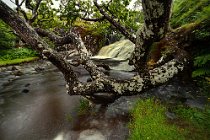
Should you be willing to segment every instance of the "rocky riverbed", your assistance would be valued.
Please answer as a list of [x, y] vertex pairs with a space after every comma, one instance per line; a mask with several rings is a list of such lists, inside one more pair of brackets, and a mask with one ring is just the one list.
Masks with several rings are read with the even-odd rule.
[[[25, 140], [29, 139], [33, 140], [42, 139], [69, 140], [69, 139], [76, 140], [103, 140], [107, 139], [112, 140], [127, 140], [129, 133], [127, 124], [129, 120], [129, 112], [133, 107], [136, 101], [141, 98], [145, 98], [155, 96], [164, 101], [172, 103], [176, 103], [179, 101], [191, 107], [195, 107], [203, 109], [207, 99], [204, 97], [195, 98], [199, 95], [200, 90], [191, 84], [185, 84], [177, 79], [176, 78], [165, 84], [156, 88], [152, 89], [147, 92], [137, 96], [123, 97], [119, 98], [112, 103], [100, 105], [101, 104], [93, 105], [86, 113], [82, 115], [78, 112], [82, 97], [78, 96], [70, 96], [66, 94], [65, 87], [65, 82], [60, 72], [52, 65], [48, 62], [41, 60], [36, 62], [15, 66], [1, 67], [0, 70], [0, 139], [3, 140]], [[135, 73], [112, 70], [106, 72], [111, 76], [119, 79], [122, 77], [127, 79], [135, 74]], [[88, 73], [81, 67], [77, 68], [74, 68], [81, 81], [86, 82], [89, 77]], [[166, 116], [169, 118], [173, 118], [174, 114], [166, 111]]]

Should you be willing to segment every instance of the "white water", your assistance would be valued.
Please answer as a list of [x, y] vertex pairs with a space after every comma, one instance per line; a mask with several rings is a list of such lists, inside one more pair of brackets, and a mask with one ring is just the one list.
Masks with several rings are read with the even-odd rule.
[[133, 66], [129, 66], [128, 64], [128, 60], [131, 56], [134, 50], [135, 44], [128, 40], [123, 40], [116, 42], [107, 46], [102, 47], [101, 49], [96, 56], [91, 57], [92, 60], [101, 61], [106, 60], [106, 64], [108, 60], [111, 62], [118, 62], [120, 63], [111, 64], [110, 67], [111, 69], [118, 70], [131, 71], [135, 68]]

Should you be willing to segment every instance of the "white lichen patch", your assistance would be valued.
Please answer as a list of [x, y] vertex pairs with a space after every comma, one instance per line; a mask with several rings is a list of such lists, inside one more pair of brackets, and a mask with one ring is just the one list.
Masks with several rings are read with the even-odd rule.
[[163, 27], [162, 29], [161, 27], [159, 30], [159, 35], [163, 35], [164, 31]]
[[114, 91], [120, 94], [122, 93], [122, 85], [119, 83], [112, 83], [112, 85], [114, 89]]
[[67, 91], [69, 88], [69, 84], [67, 82], [66, 87]]
[[153, 17], [157, 18], [161, 16], [162, 14], [163, 16], [164, 11], [164, 7], [162, 3], [157, 1], [158, 0], [151, 0], [149, 1], [150, 7], [152, 10], [153, 8], [153, 13], [152, 11]]
[[182, 71], [184, 67], [184, 65], [182, 64], [176, 64], [178, 63], [174, 60], [172, 60], [162, 66], [149, 71], [151, 83], [154, 85], [161, 83], [165, 83], [167, 81], [180, 71]]
[[99, 80], [96, 80], [96, 83], [95, 83], [98, 88], [98, 89], [102, 90], [104, 88], [104, 84]]

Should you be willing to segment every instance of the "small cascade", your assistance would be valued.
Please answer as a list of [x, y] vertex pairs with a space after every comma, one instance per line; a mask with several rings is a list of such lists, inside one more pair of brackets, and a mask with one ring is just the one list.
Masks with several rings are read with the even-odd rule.
[[128, 40], [123, 40], [116, 42], [107, 46], [102, 47], [98, 54], [90, 58], [93, 60], [99, 62], [105, 62], [109, 65], [111, 69], [117, 70], [130, 71], [131, 71], [135, 68], [132, 66], [128, 65], [128, 60], [131, 56], [134, 50], [135, 44]]

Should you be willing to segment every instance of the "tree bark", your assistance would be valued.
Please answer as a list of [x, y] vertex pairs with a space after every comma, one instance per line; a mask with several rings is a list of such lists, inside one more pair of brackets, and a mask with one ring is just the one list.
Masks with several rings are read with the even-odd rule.
[[163, 1], [159, 0], [142, 0], [142, 4], [144, 17], [144, 23], [143, 27], [139, 29], [136, 35], [136, 45], [135, 50], [131, 59], [132, 63], [136, 68], [139, 73], [140, 73], [145, 70], [144, 69], [146, 65], [147, 57], [149, 53], [150, 49], [149, 48], [152, 44], [152, 43], [160, 40], [168, 32], [169, 22], [171, 10], [172, 0]]

